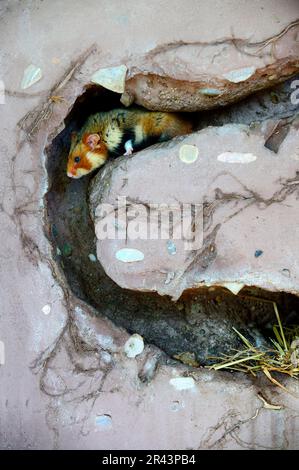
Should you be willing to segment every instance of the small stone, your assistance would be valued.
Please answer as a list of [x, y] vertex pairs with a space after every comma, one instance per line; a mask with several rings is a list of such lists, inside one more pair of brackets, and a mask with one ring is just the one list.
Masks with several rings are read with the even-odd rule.
[[102, 414], [104, 415], [100, 415], [96, 416], [95, 422], [96, 426], [97, 426], [108, 428], [106, 427], [110, 428], [112, 425], [112, 417], [108, 414]]
[[97, 260], [96, 256], [94, 254], [90, 253], [88, 256], [90, 261], [92, 262], [96, 262]]
[[218, 96], [224, 93], [222, 91], [215, 88], [202, 88], [198, 90], [199, 92], [199, 93], [210, 96]]
[[257, 258], [260, 257], [263, 253], [263, 251], [261, 250], [257, 250], [256, 249], [255, 254], [254, 256]]
[[220, 161], [226, 163], [241, 163], [245, 164], [250, 163], [256, 160], [257, 158], [258, 157], [251, 153], [232, 152], [228, 151], [220, 154], [217, 157], [218, 161]]
[[128, 358], [134, 358], [138, 355], [142, 353], [144, 349], [144, 342], [142, 337], [138, 334], [133, 334], [127, 341], [125, 344], [124, 348], [125, 354], [126, 354]]
[[144, 259], [144, 255], [140, 250], [129, 248], [125, 248], [118, 250], [115, 255], [116, 259], [119, 261], [126, 263], [136, 262], [141, 261]]
[[31, 64], [25, 69], [23, 77], [21, 84], [21, 89], [26, 89], [33, 85], [34, 84], [42, 78], [42, 73], [40, 68], [35, 66], [36, 65]]
[[51, 306], [48, 304], [44, 305], [42, 308], [42, 312], [46, 315], [50, 314], [51, 310]]
[[229, 81], [234, 83], [238, 83], [246, 80], [254, 74], [256, 70], [256, 67], [252, 66], [248, 67], [247, 67], [231, 71], [227, 73], [223, 74], [223, 77]]
[[127, 68], [125, 65], [119, 65], [121, 66], [106, 68], [102, 68], [98, 70], [92, 75], [91, 80], [92, 82], [102, 86], [105, 88], [118, 93], [123, 93], [125, 89], [125, 83]]
[[181, 161], [187, 164], [189, 164], [193, 163], [197, 160], [198, 156], [198, 149], [195, 145], [185, 144], [180, 147], [179, 153], [179, 157]]
[[134, 101], [134, 96], [130, 93], [126, 91], [121, 95], [120, 101], [125, 107], [129, 107]]
[[177, 390], [181, 391], [184, 390], [191, 389], [195, 387], [195, 382], [193, 378], [191, 377], [175, 377], [177, 378], [170, 379], [169, 383]]
[[169, 254], [171, 255], [175, 255], [176, 253], [176, 246], [172, 240], [168, 240], [167, 243], [167, 249]]
[[71, 256], [72, 252], [72, 248], [71, 245], [66, 242], [63, 245], [62, 250], [62, 254], [67, 257]]
[[245, 284], [237, 282], [225, 282], [221, 284], [223, 285], [222, 286], [226, 288], [231, 291], [234, 295], [236, 295], [242, 290], [245, 285]]

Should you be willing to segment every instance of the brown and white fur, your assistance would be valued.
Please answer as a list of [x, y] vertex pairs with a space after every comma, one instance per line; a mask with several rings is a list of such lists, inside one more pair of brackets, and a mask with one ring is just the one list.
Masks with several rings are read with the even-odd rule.
[[135, 150], [139, 150], [155, 143], [171, 139], [173, 137], [186, 134], [192, 131], [192, 122], [181, 115], [173, 113], [156, 112], [137, 109], [116, 109], [106, 112], [100, 112], [89, 117], [80, 132], [72, 135], [72, 139], [67, 166], [67, 175], [72, 178], [79, 178], [90, 173], [104, 164], [110, 156], [129, 155]]

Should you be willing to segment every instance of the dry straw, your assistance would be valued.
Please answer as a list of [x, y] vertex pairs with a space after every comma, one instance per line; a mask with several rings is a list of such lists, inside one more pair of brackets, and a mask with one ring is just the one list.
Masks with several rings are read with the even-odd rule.
[[275, 373], [284, 374], [297, 379], [299, 375], [299, 325], [288, 327], [283, 327], [281, 321], [276, 303], [273, 302], [274, 311], [277, 319], [277, 324], [273, 326], [273, 331], [274, 337], [270, 339], [274, 348], [264, 349], [260, 349], [256, 347], [241, 334], [235, 327], [234, 330], [241, 339], [245, 346], [242, 350], [236, 350], [230, 355], [224, 354], [220, 357], [214, 358], [218, 362], [208, 368], [216, 370], [226, 369], [249, 373], [256, 377], [258, 372], [264, 373], [269, 380], [277, 386], [290, 393], [288, 389], [271, 374]]

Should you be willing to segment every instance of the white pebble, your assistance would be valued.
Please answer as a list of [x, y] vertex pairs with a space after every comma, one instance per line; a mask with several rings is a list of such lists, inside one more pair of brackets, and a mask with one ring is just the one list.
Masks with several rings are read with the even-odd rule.
[[144, 259], [144, 255], [140, 250], [129, 248], [124, 248], [117, 251], [115, 256], [117, 260], [126, 263], [141, 261]]
[[96, 256], [94, 254], [90, 253], [88, 256], [90, 261], [92, 262], [96, 262], [97, 260]]
[[35, 66], [32, 64], [25, 69], [23, 77], [21, 84], [21, 88], [23, 89], [27, 89], [42, 78], [42, 73], [40, 68]]
[[177, 390], [184, 390], [191, 389], [195, 386], [195, 382], [193, 378], [191, 377], [175, 377], [177, 378], [170, 379], [169, 383]]
[[222, 91], [215, 88], [201, 88], [203, 89], [199, 89], [199, 93], [210, 96], [217, 96], [222, 94], [223, 93]]
[[250, 163], [256, 160], [257, 156], [251, 153], [232, 152], [228, 151], [220, 154], [217, 157], [218, 161], [220, 161], [226, 163]]
[[107, 414], [102, 414], [104, 415], [100, 415], [96, 416], [95, 423], [98, 426], [109, 428], [111, 428], [112, 424], [112, 420], [111, 416]]
[[222, 286], [226, 288], [231, 291], [234, 295], [237, 295], [245, 286], [245, 284], [237, 282], [225, 282], [221, 284], [223, 285]]
[[249, 66], [251, 67], [247, 67], [231, 71], [224, 74], [223, 73], [223, 77], [231, 82], [236, 83], [238, 83], [246, 80], [255, 73], [256, 69], [254, 66]]
[[91, 80], [92, 82], [100, 85], [112, 91], [119, 93], [123, 93], [125, 89], [125, 83], [127, 68], [125, 65], [119, 65], [121, 66], [106, 68], [102, 68], [98, 70], [92, 75]]
[[125, 344], [124, 349], [126, 355], [130, 358], [134, 358], [138, 355], [142, 353], [144, 349], [144, 342], [142, 337], [138, 334], [133, 334], [127, 341]]
[[197, 160], [198, 156], [198, 149], [195, 145], [185, 144], [180, 147], [179, 153], [179, 157], [181, 161], [187, 164], [189, 164], [193, 163]]
[[48, 315], [51, 311], [51, 306], [48, 304], [44, 305], [42, 308], [42, 312], [46, 315]]

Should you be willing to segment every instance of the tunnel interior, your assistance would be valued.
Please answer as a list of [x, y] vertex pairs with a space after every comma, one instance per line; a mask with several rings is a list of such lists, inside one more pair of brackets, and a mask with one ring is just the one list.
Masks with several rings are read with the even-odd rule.
[[[273, 308], [273, 301], [277, 304], [282, 319], [285, 324], [299, 324], [299, 300], [296, 296], [281, 292], [270, 292], [251, 287], [244, 287], [237, 296], [222, 287], [204, 288], [200, 290], [187, 292], [176, 302], [153, 293], [142, 293], [122, 289], [107, 276], [96, 257], [95, 233], [88, 206], [88, 189], [94, 173], [76, 180], [68, 178], [66, 174], [66, 164], [72, 132], [80, 129], [89, 115], [101, 111], [122, 107], [119, 101], [119, 95], [96, 85], [87, 87], [84, 93], [76, 99], [74, 105], [64, 121], [65, 127], [46, 148], [46, 167], [48, 179], [48, 190], [45, 196], [45, 230], [52, 246], [52, 255], [58, 265], [68, 287], [75, 296], [92, 306], [96, 316], [105, 316], [131, 333], [139, 333], [147, 343], [155, 344], [170, 357], [182, 357], [186, 353], [194, 359], [193, 364], [206, 365], [211, 364], [211, 357], [218, 356], [241, 346], [241, 340], [234, 332], [233, 326], [256, 345], [267, 344], [275, 319]], [[286, 83], [264, 91], [228, 107], [207, 112], [193, 113], [192, 117], [198, 129], [211, 125], [220, 125], [231, 122], [248, 124], [270, 118], [278, 114], [278, 109], [281, 117], [290, 113], [287, 87]]]

